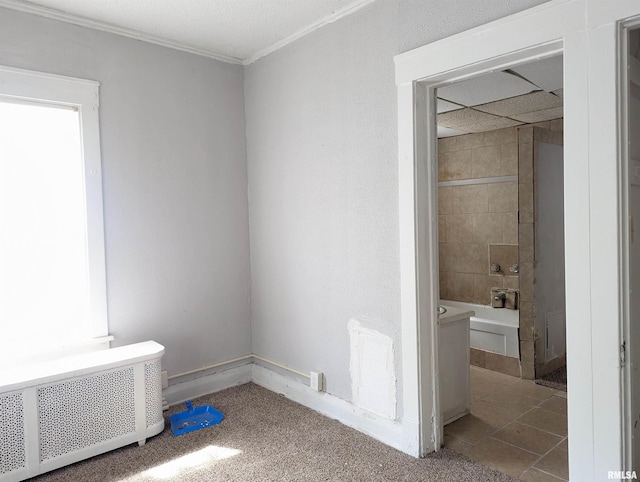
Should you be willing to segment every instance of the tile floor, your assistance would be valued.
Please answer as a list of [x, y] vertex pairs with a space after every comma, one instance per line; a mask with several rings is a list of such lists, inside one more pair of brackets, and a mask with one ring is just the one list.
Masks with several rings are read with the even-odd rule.
[[553, 481], [568, 480], [566, 393], [537, 385], [533, 381], [521, 379], [477, 367], [471, 366], [471, 414], [444, 427], [445, 446], [479, 462], [524, 481]]

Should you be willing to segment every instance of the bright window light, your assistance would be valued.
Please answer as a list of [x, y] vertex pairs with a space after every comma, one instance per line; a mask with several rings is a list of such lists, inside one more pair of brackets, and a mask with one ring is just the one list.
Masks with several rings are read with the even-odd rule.
[[209, 446], [186, 455], [176, 458], [170, 461], [142, 472], [143, 476], [159, 480], [166, 480], [178, 476], [185, 471], [214, 464], [217, 462], [241, 454], [240, 450], [224, 447], [209, 445]]
[[5, 342], [32, 336], [47, 336], [69, 339], [86, 337], [89, 312], [86, 216], [79, 116], [77, 111], [71, 108], [25, 103], [4, 102], [0, 101], [0, 316]]

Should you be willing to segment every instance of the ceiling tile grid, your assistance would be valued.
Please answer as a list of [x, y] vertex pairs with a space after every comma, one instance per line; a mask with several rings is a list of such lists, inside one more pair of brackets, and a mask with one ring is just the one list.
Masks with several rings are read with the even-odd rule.
[[494, 72], [446, 86], [438, 89], [438, 137], [446, 137], [486, 131], [530, 123], [536, 123], [556, 119], [563, 117], [563, 87], [562, 56], [557, 56], [521, 65], [501, 72]]

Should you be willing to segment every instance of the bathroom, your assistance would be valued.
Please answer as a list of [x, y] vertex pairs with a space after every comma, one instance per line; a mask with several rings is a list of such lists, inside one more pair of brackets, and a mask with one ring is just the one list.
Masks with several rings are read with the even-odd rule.
[[539, 379], [566, 366], [564, 291], [563, 182], [562, 145], [563, 118], [562, 105], [562, 57], [558, 56], [523, 65], [510, 70], [488, 74], [438, 89], [438, 190], [439, 290], [442, 305], [475, 311], [470, 323], [470, 365], [526, 379]]

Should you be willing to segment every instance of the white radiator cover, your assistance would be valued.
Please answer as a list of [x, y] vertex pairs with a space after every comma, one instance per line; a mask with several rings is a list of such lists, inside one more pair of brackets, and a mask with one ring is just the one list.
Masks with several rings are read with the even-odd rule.
[[155, 342], [151, 341], [70, 357], [52, 362], [0, 371], [0, 482], [18, 481], [136, 442], [143, 445], [147, 438], [160, 433], [163, 429], [161, 373], [160, 360], [165, 348]]

